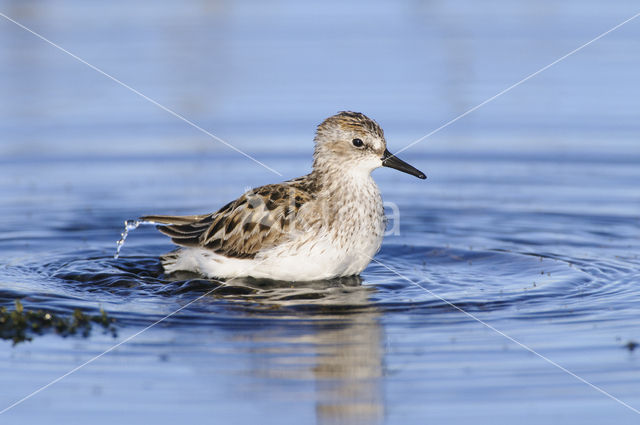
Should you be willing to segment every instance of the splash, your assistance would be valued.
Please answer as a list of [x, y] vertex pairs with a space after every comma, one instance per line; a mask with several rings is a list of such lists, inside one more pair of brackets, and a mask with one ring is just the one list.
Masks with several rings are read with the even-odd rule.
[[121, 234], [121, 238], [116, 242], [116, 252], [114, 255], [114, 259], [119, 259], [120, 251], [125, 242], [128, 235], [130, 231], [137, 229], [141, 224], [146, 223], [153, 223], [142, 220], [125, 220], [124, 225], [125, 223], [125, 228]]

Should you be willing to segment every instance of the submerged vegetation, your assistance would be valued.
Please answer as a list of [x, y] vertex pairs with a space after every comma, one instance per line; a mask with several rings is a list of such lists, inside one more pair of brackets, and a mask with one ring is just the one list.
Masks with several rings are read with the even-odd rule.
[[63, 315], [41, 310], [26, 310], [20, 301], [15, 300], [15, 309], [10, 310], [5, 307], [0, 307], [0, 339], [11, 339], [15, 345], [21, 342], [32, 340], [34, 335], [41, 335], [47, 332], [54, 332], [59, 335], [65, 337], [73, 335], [88, 337], [94, 324], [100, 325], [106, 332], [110, 332], [115, 338], [116, 330], [114, 326], [115, 320], [107, 315], [105, 311], [100, 308], [100, 314], [96, 315], [85, 314], [77, 308], [71, 315]]

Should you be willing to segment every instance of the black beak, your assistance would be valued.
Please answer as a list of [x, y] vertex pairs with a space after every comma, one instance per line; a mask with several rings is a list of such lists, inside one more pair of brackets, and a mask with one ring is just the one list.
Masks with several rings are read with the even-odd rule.
[[390, 167], [417, 177], [421, 179], [426, 179], [426, 175], [417, 169], [405, 162], [401, 160], [395, 156], [385, 149], [382, 159], [382, 165], [386, 167]]

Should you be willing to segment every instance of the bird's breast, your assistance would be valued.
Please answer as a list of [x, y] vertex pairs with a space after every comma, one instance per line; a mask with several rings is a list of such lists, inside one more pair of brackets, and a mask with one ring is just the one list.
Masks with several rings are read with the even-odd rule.
[[383, 204], [379, 190], [373, 179], [369, 178], [367, 181], [354, 183], [347, 182], [332, 194], [327, 201], [330, 205], [328, 217], [328, 226], [336, 244], [342, 249], [351, 253], [362, 253], [366, 255], [373, 255], [379, 248], [384, 234], [385, 226]]

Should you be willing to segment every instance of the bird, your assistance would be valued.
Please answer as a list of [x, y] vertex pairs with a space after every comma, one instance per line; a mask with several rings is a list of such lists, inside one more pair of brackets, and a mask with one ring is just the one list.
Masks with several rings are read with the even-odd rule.
[[301, 177], [275, 184], [270, 184], [249, 190], [214, 213], [188, 216], [154, 215], [143, 216], [138, 220], [156, 225], [158, 230], [169, 237], [178, 246], [176, 250], [160, 257], [164, 272], [170, 274], [179, 271], [194, 272], [209, 278], [222, 279], [245, 277], [290, 281], [315, 281], [358, 275], [364, 270], [381, 247], [386, 224], [381, 194], [370, 173], [376, 168], [389, 167], [426, 180], [425, 174], [389, 152], [383, 131], [378, 123], [359, 112], [343, 111], [324, 120], [316, 129], [312, 171]]

